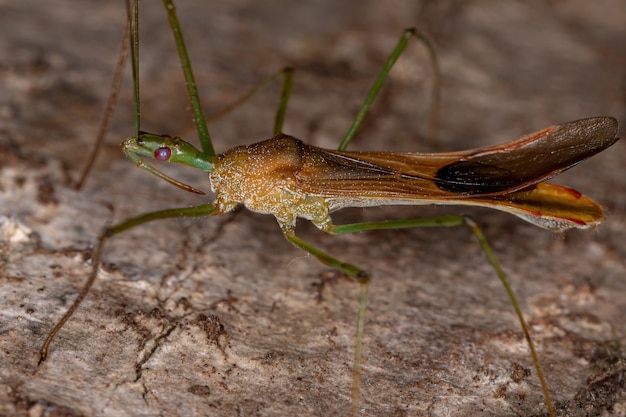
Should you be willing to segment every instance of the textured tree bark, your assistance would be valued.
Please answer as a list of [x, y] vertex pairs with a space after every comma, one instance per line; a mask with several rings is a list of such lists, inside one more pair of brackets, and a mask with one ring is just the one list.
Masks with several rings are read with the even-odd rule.
[[[68, 177], [76, 178], [94, 138], [124, 28], [125, 12], [121, 2], [23, 1], [0, 5], [0, 147], [0, 303], [0, 415], [203, 415], [346, 415], [349, 409], [358, 287], [289, 245], [272, 218], [246, 212], [215, 218], [155, 222], [112, 239], [107, 245], [100, 275], [90, 295], [53, 342], [48, 360], [37, 368], [38, 351], [48, 331], [69, 307], [88, 275], [93, 244], [105, 223], [156, 209], [198, 204], [208, 199], [181, 192], [142, 171], [121, 156], [118, 144], [134, 131], [128, 79], [106, 145], [83, 192], [68, 187]], [[208, 114], [217, 111], [267, 75], [289, 64], [298, 70], [285, 131], [317, 146], [336, 147], [380, 68], [404, 28], [417, 25], [437, 43], [444, 79], [442, 121], [436, 145], [424, 141], [430, 81], [429, 62], [421, 46], [410, 46], [352, 148], [415, 151], [456, 150], [506, 141], [549, 125], [601, 114], [624, 119], [626, 3], [618, 1], [552, 3], [488, 2], [331, 1], [302, 5], [290, 2], [185, 2], [178, 7]], [[470, 233], [466, 229], [382, 231], [339, 237], [327, 236], [302, 222], [299, 235], [333, 254], [368, 270], [372, 277], [367, 315], [361, 415], [486, 415], [509, 416], [546, 414], [542, 394], [519, 326], [504, 292]], [[597, 232], [571, 232], [562, 239], [503, 214], [480, 210], [421, 207], [351, 210], [335, 215], [337, 223], [447, 213], [471, 213], [482, 224], [514, 286], [533, 332], [554, 400], [562, 416], [618, 414], [626, 410], [623, 345], [626, 326], [625, 145], [619, 144], [557, 179], [601, 201], [608, 216]], [[144, 2], [142, 26], [142, 116], [145, 130], [193, 137], [193, 126], [173, 44], [161, 5]], [[210, 127], [218, 151], [270, 137], [277, 85]], [[207, 175], [173, 166], [173, 176], [208, 191]]]

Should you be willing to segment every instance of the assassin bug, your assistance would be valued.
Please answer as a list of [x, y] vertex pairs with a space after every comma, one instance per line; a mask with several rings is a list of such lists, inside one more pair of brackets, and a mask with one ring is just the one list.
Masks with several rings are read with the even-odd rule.
[[[357, 278], [362, 285], [355, 367], [355, 408], [358, 404], [358, 376], [368, 276], [361, 269], [331, 256], [297, 237], [294, 232], [295, 217], [305, 217], [327, 233], [340, 234], [372, 229], [468, 225], [473, 230], [498, 273], [505, 279], [480, 230], [472, 220], [463, 216], [454, 216], [334, 226], [330, 221], [328, 213], [349, 206], [362, 207], [387, 204], [447, 204], [491, 207], [512, 213], [541, 227], [556, 230], [593, 227], [604, 217], [600, 206], [574, 190], [543, 182], [611, 145], [617, 140], [617, 123], [613, 118], [599, 117], [553, 126], [506, 144], [471, 151], [442, 154], [419, 154], [380, 152], [348, 152], [344, 151], [362, 119], [358, 119], [338, 151], [315, 148], [284, 134], [248, 147], [235, 148], [215, 157], [208, 135], [202, 133], [203, 151], [199, 151], [180, 139], [140, 132], [124, 143], [125, 153], [140, 166], [186, 190], [196, 190], [161, 173], [145, 163], [143, 158], [152, 157], [158, 160], [184, 163], [209, 172], [217, 198], [216, 203], [185, 209], [160, 211], [128, 220], [108, 228], [101, 237], [90, 282], [85, 288], [84, 295], [97, 274], [97, 266], [105, 239], [137, 225], [160, 218], [205, 216], [225, 213], [241, 203], [254, 211], [275, 215], [287, 240], [331, 266]], [[54, 335], [82, 300], [82, 295], [67, 315], [51, 333], [42, 351], [42, 360], [46, 358], [48, 345]], [[392, 65], [414, 32], [407, 31], [390, 59]], [[378, 84], [368, 98], [371, 104], [379, 89]], [[388, 73], [387, 67], [379, 77], [380, 85]], [[280, 132], [282, 123], [277, 123], [276, 130]], [[362, 109], [364, 114], [369, 107], [367, 103]], [[281, 104], [282, 111], [286, 105], [285, 99]], [[196, 113], [196, 121], [202, 118]]]

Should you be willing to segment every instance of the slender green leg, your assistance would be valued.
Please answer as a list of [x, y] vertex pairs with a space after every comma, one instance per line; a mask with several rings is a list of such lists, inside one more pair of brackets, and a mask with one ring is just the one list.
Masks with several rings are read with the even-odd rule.
[[326, 231], [331, 234], [335, 234], [339, 235], [371, 230], [394, 229], [422, 227], [449, 227], [463, 225], [464, 221], [463, 216], [455, 215], [447, 215], [428, 218], [424, 218], [397, 220], [390, 220], [374, 222], [368, 222], [339, 225], [333, 225]]
[[129, 42], [132, 56], [131, 63], [133, 82], [133, 96], [135, 108], [135, 112], [134, 116], [135, 120], [135, 135], [139, 135], [141, 128], [140, 95], [139, 70], [139, 1], [137, 0], [133, 1], [132, 11], [130, 5], [130, 0], [126, 0], [127, 14], [129, 25], [129, 31], [130, 37]]
[[359, 280], [367, 280], [367, 273], [354, 265], [341, 261], [335, 258], [298, 237], [292, 232], [285, 232], [285, 236], [287, 240], [297, 247], [309, 253], [317, 258], [321, 262], [331, 267], [339, 270]]
[[104, 248], [105, 241], [114, 236], [134, 227], [156, 220], [171, 218], [192, 217], [199, 217], [208, 216], [216, 210], [214, 204], [206, 204], [187, 208], [169, 209], [148, 213], [128, 219], [110, 227], [106, 227], [100, 236], [92, 260], [92, 270], [89, 277], [78, 296], [70, 308], [59, 321], [48, 335], [40, 350], [40, 355], [39, 364], [46, 360], [50, 344], [58, 332], [73, 314], [85, 298], [97, 277], [98, 271]]
[[428, 38], [414, 27], [405, 31], [385, 64], [367, 95], [352, 125], [340, 144], [338, 150], [342, 151], [346, 149], [348, 145], [355, 135], [366, 116], [372, 104], [376, 98], [395, 63], [405, 49], [410, 38], [414, 36], [420, 40], [427, 49], [432, 62], [434, 79], [431, 102], [431, 110], [429, 121], [428, 138], [432, 141], [438, 126], [441, 83], [440, 78], [440, 72], [435, 50]]
[[358, 411], [360, 392], [360, 379], [363, 339], [364, 333], [366, 302], [367, 304], [368, 282], [369, 280], [366, 272], [355, 266], [337, 259], [296, 236], [293, 231], [283, 232], [287, 240], [297, 247], [309, 253], [317, 258], [320, 262], [339, 270], [359, 280], [360, 286], [359, 307], [353, 371], [352, 402], [351, 416], [356, 416]]
[[491, 247], [488, 243], [481, 229], [472, 218], [465, 216], [464, 219], [465, 224], [470, 228], [478, 240], [484, 251], [489, 261], [495, 270], [508, 295], [518, 318], [531, 353], [536, 371], [539, 378], [550, 416], [556, 416], [556, 412], [551, 400], [550, 394], [534, 344], [532, 340], [528, 326], [523, 316], [521, 309], [505, 274], [495, 256]]
[[[356, 278], [360, 284], [359, 306], [354, 359], [353, 375], [351, 416], [357, 416], [360, 399], [360, 380], [365, 320], [369, 277], [366, 272], [355, 266], [337, 259], [296, 236], [292, 230], [283, 233], [287, 240], [297, 247], [313, 255], [321, 262]], [[463, 218], [459, 216], [443, 216], [436, 218], [359, 223], [344, 225], [330, 225], [325, 231], [332, 234], [345, 234], [367, 230], [382, 229], [393, 229], [410, 227], [441, 226], [455, 226], [463, 224]]]
[[542, 388], [543, 393], [550, 415], [555, 417], [556, 413], [550, 395], [539, 358], [532, 340], [529, 329], [517, 300], [509, 283], [505, 273], [501, 267], [481, 229], [470, 216], [447, 215], [438, 217], [358, 223], [342, 225], [331, 225], [326, 231], [332, 234], [346, 234], [368, 230], [409, 228], [418, 227], [449, 227], [467, 225], [471, 230], [477, 239], [505, 289], [512, 304], [521, 326], [532, 356], [534, 365]]
[[175, 7], [172, 0], [162, 0], [167, 12], [170, 25], [176, 44], [184, 74], [185, 79], [192, 107], [199, 138], [203, 152], [209, 156], [215, 156], [215, 153], [210, 135], [204, 115], [197, 87], [193, 73], [190, 61], [177, 16]]
[[283, 81], [279, 104], [275, 118], [273, 131], [274, 135], [281, 133], [283, 129], [287, 106], [292, 90], [294, 74], [293, 68], [286, 67], [272, 74], [251, 89], [225, 108], [216, 113], [209, 116], [206, 121], [210, 123], [226, 115], [245, 102], [272, 83], [282, 75]]
[[[215, 152], [212, 143], [205, 118], [202, 108], [193, 72], [174, 5], [172, 0], [162, 0], [167, 11], [170, 25], [174, 36], [186, 81], [189, 96], [192, 104], [193, 112], [203, 152], [209, 156], [214, 156]], [[273, 128], [274, 135], [281, 133], [283, 128], [287, 105], [292, 89], [294, 72], [292, 68], [285, 68], [280, 71], [272, 75], [248, 92], [234, 103], [211, 118], [213, 120], [229, 112], [240, 104], [245, 101], [269, 84], [280, 75], [284, 76], [283, 83], [278, 110], [275, 118], [274, 129]]]
[[275, 136], [282, 133], [288, 102], [292, 91], [293, 85], [294, 69], [288, 67], [283, 69], [284, 76], [282, 88], [280, 97], [279, 106], [275, 118], [274, 128], [273, 132]]

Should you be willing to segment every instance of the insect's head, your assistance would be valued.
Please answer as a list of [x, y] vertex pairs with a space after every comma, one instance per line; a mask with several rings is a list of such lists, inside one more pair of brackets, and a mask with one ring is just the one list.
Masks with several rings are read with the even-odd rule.
[[153, 174], [178, 187], [188, 191], [200, 194], [205, 193], [170, 177], [155, 168], [151, 165], [144, 161], [144, 158], [151, 158], [159, 161], [185, 164], [202, 170], [208, 172], [213, 171], [214, 166], [213, 157], [208, 157], [192, 145], [178, 137], [173, 137], [165, 135], [159, 135], [143, 132], [138, 135], [126, 139], [122, 144], [122, 149], [126, 156], [135, 162], [138, 167], [145, 169]]

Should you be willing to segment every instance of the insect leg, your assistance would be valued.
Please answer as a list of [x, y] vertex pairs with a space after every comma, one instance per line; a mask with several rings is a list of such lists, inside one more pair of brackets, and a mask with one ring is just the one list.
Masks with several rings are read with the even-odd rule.
[[484, 251], [489, 261], [495, 270], [508, 295], [517, 316], [519, 320], [531, 354], [538, 378], [539, 378], [543, 393], [550, 416], [556, 416], [556, 412], [553, 405], [540, 361], [530, 334], [530, 332], [516, 297], [505, 274], [495, 256], [491, 247], [488, 243], [481, 229], [475, 221], [470, 216], [463, 216], [464, 223], [472, 230]]
[[170, 26], [174, 37], [185, 79], [186, 84], [200, 141], [203, 152], [209, 156], [215, 156], [215, 153], [205, 119], [195, 79], [180, 26], [175, 7], [171, 0], [162, 0], [167, 13]]
[[320, 262], [339, 270], [357, 279], [360, 284], [359, 309], [357, 327], [357, 331], [355, 347], [355, 355], [353, 371], [352, 402], [351, 416], [356, 416], [358, 413], [358, 409], [360, 393], [360, 378], [362, 350], [365, 320], [365, 313], [369, 280], [366, 272], [359, 268], [349, 263], [344, 262], [328, 254], [296, 236], [293, 231], [284, 231], [285, 238], [295, 246], [316, 257]]
[[274, 135], [281, 133], [283, 128], [287, 106], [292, 90], [294, 74], [294, 68], [286, 67], [272, 74], [252, 88], [247, 92], [223, 109], [207, 117], [207, 122], [210, 123], [219, 119], [229, 113], [272, 83], [278, 78], [282, 76], [283, 80], [279, 104], [275, 118], [273, 130]]
[[[211, 156], [215, 155], [207, 125], [202, 109], [191, 65], [177, 16], [175, 7], [172, 0], [163, 0], [164, 5], [168, 14], [168, 18], [175, 40], [186, 82], [200, 139], [204, 153]], [[211, 118], [213, 119], [227, 113], [270, 83], [280, 75], [284, 76], [282, 89], [279, 107], [276, 115], [274, 127], [274, 134], [281, 133], [284, 122], [287, 104], [292, 89], [293, 81], [293, 69], [289, 68], [285, 68], [280, 71], [272, 75], [258, 85], [231, 105], [216, 115]]]
[[521, 326], [532, 356], [534, 366], [540, 381], [545, 401], [551, 416], [556, 416], [542, 368], [526, 322], [516, 297], [513, 292], [505, 273], [496, 258], [491, 247], [478, 224], [470, 216], [450, 215], [424, 218], [359, 223], [340, 225], [330, 225], [325, 231], [332, 234], [347, 234], [366, 230], [407, 228], [418, 227], [450, 227], [464, 225], [468, 226], [475, 236], [503, 285], [512, 304]]
[[434, 48], [426, 36], [415, 28], [410, 28], [405, 30], [392, 53], [389, 56], [384, 66], [367, 95], [353, 123], [340, 144], [338, 150], [342, 151], [346, 149], [348, 145], [355, 135], [366, 116], [372, 104], [376, 98], [395, 63], [405, 49], [410, 38], [414, 36], [420, 40], [426, 48], [430, 56], [433, 68], [433, 76], [434, 78], [431, 103], [431, 110], [429, 120], [428, 140], [432, 140], [437, 129], [439, 114], [440, 92], [441, 88], [440, 73], [438, 62]]
[[199, 217], [208, 216], [216, 210], [214, 204], [205, 204], [197, 206], [184, 208], [169, 209], [152, 212], [128, 219], [110, 227], [106, 227], [100, 236], [92, 259], [92, 270], [89, 277], [75, 301], [68, 310], [48, 334], [40, 350], [40, 355], [39, 364], [46, 360], [48, 353], [49, 346], [58, 332], [73, 314], [87, 295], [97, 276], [106, 240], [127, 230], [146, 223], [157, 220], [170, 218], [193, 217]]
[[349, 263], [344, 262], [335, 258], [298, 237], [292, 232], [286, 232], [284, 235], [287, 240], [297, 247], [309, 253], [317, 258], [321, 262], [331, 267], [339, 270], [351, 276], [356, 278], [360, 281], [363, 280], [367, 280], [367, 273], [359, 268]]

